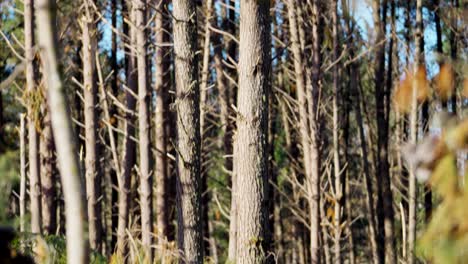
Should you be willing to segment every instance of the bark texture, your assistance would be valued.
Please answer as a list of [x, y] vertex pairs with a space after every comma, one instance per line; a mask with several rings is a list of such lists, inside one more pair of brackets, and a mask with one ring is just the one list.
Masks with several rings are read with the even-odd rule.
[[177, 192], [178, 226], [178, 245], [182, 255], [182, 263], [201, 263], [203, 259], [203, 241], [202, 226], [203, 228], [201, 201], [200, 156], [201, 141], [200, 136], [200, 111], [199, 107], [200, 97], [198, 74], [197, 37], [197, 19], [195, 2], [190, 0], [174, 0], [173, 5], [174, 29], [173, 27], [174, 46], [176, 91], [177, 131], [177, 143], [176, 147], [177, 157]]
[[271, 57], [269, 1], [262, 1], [242, 0], [240, 4], [240, 35], [239, 58], [239, 85], [237, 97], [237, 133], [234, 140], [234, 173], [237, 179], [237, 188], [234, 198], [237, 204], [237, 254], [236, 263], [265, 263], [267, 244], [268, 207], [267, 202], [268, 171], [268, 100], [271, 83]]

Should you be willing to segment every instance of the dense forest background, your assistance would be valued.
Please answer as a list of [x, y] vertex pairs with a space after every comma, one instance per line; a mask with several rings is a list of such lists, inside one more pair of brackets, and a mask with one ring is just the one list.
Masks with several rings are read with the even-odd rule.
[[468, 98], [467, 33], [468, 2], [461, 0], [204, 0], [1, 0], [0, 5], [0, 207], [1, 240], [1, 263], [26, 263], [23, 254], [38, 263], [463, 263], [468, 259], [467, 164], [468, 131], [467, 106]]

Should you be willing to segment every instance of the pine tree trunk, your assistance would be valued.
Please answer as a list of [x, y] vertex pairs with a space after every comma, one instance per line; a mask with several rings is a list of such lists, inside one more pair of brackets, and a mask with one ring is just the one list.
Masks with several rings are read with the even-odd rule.
[[[126, 104], [126, 108], [130, 111], [125, 114], [125, 133], [123, 139], [123, 143], [124, 147], [122, 159], [122, 171], [119, 177], [118, 217], [117, 238], [117, 255], [122, 258], [126, 255], [127, 241], [127, 235], [126, 230], [128, 226], [130, 210], [131, 186], [131, 179], [133, 170], [136, 163], [136, 144], [133, 138], [135, 135], [135, 117], [133, 113], [136, 107], [136, 99], [133, 94], [136, 94], [137, 89], [136, 55], [133, 49], [126, 49], [127, 54], [126, 59], [126, 71], [128, 91], [125, 92]], [[124, 23], [123, 27], [125, 35], [129, 35], [130, 41], [130, 46], [134, 47], [136, 42], [135, 31], [133, 27], [129, 29], [128, 25]], [[125, 15], [124, 10], [128, 10], [128, 17], [130, 21], [134, 21], [134, 13], [131, 4], [122, 3], [123, 13]]]
[[20, 193], [19, 197], [20, 207], [20, 232], [26, 232], [25, 228], [26, 222], [25, 224], [26, 210], [26, 179], [27, 175], [26, 170], [27, 170], [26, 163], [26, 136], [27, 138], [26, 132], [25, 119], [25, 114], [20, 114], [20, 126], [19, 130], [20, 144]]
[[[101, 248], [101, 234], [102, 230], [101, 223], [101, 208], [99, 199], [101, 191], [100, 181], [101, 177], [98, 171], [97, 138], [97, 132], [96, 99], [97, 95], [96, 82], [94, 76], [96, 68], [95, 65], [95, 53], [96, 47], [94, 39], [95, 34], [93, 17], [89, 14], [90, 10], [87, 9], [81, 20], [82, 24], [82, 43], [83, 47], [82, 51], [83, 73], [84, 114], [85, 136], [85, 164], [86, 190], [89, 230], [89, 240], [91, 249], [99, 252]], [[86, 9], [88, 4], [86, 3]]]
[[239, 58], [239, 85], [237, 101], [237, 131], [234, 142], [234, 173], [237, 178], [237, 188], [235, 197], [238, 209], [237, 216], [237, 263], [264, 263], [266, 255], [266, 245], [268, 213], [267, 199], [268, 175], [268, 100], [271, 83], [271, 68], [270, 17], [269, 13], [270, 1], [258, 1], [242, 0], [240, 4], [240, 35]]
[[[40, 178], [39, 155], [39, 138], [36, 126], [37, 118], [39, 109], [33, 108], [33, 104], [31, 102], [28, 106], [28, 118], [29, 160], [29, 177], [30, 192], [31, 229], [32, 233], [40, 234], [42, 222], [41, 217], [41, 185]], [[24, 5], [24, 32], [25, 46], [26, 68], [26, 89], [31, 100], [35, 97], [34, 94], [37, 93], [36, 80], [36, 71], [34, 63], [35, 52], [34, 49], [35, 42], [34, 37], [34, 0], [25, 0]]]
[[50, 114], [44, 104], [43, 111], [43, 120], [42, 124], [43, 126], [40, 143], [40, 150], [41, 156], [40, 160], [41, 166], [42, 201], [42, 223], [44, 234], [55, 234], [57, 225], [57, 219], [56, 217], [57, 211], [56, 194], [57, 196], [56, 185], [56, 178], [54, 166], [55, 162], [54, 161], [55, 157], [54, 153], [55, 147], [53, 142], [53, 138], [51, 125]]
[[80, 169], [72, 126], [71, 118], [65, 94], [65, 90], [59, 73], [58, 58], [57, 31], [55, 17], [55, 6], [53, 1], [45, 0], [37, 0], [37, 26], [42, 30], [38, 32], [39, 40], [39, 47], [42, 52], [42, 60], [48, 88], [48, 104], [51, 115], [52, 125], [60, 172], [66, 207], [67, 264], [83, 264], [88, 263], [88, 257], [87, 246], [88, 242], [86, 233], [85, 212], [83, 193], [83, 188], [81, 185]]
[[177, 128], [177, 143], [176, 147], [177, 157], [177, 198], [178, 220], [178, 245], [182, 255], [182, 263], [203, 263], [203, 237], [202, 230], [203, 224], [201, 202], [200, 155], [201, 142], [200, 135], [200, 95], [198, 77], [197, 34], [197, 22], [196, 7], [194, 1], [188, 0], [173, 0], [173, 25], [175, 67]]
[[134, 1], [135, 15], [136, 39], [137, 62], [138, 80], [138, 113], [139, 117], [138, 121], [139, 127], [139, 160], [140, 186], [139, 190], [140, 194], [141, 223], [142, 233], [142, 242], [147, 259], [152, 261], [151, 245], [152, 243], [152, 218], [153, 214], [152, 209], [152, 187], [153, 177], [151, 171], [150, 129], [149, 114], [150, 109], [149, 98], [150, 92], [148, 88], [148, 71], [146, 53], [147, 45], [146, 27], [147, 22], [146, 18], [147, 6], [146, 1], [142, 0]]
[[[168, 93], [170, 84], [167, 77], [169, 69], [167, 61], [168, 49], [161, 44], [170, 42], [170, 37], [168, 34], [167, 22], [164, 15], [168, 15], [166, 12], [167, 4], [167, 0], [161, 0], [156, 3], [158, 8], [155, 19], [155, 25], [156, 43], [161, 45], [156, 46], [155, 64], [156, 72], [155, 86], [156, 96], [155, 123], [155, 140], [156, 150], [155, 156], [156, 202], [157, 217], [156, 222], [157, 233], [161, 239], [168, 239], [169, 235], [170, 208], [168, 203], [169, 193], [169, 166], [167, 157], [168, 149], [167, 147], [169, 139], [166, 128], [169, 116], [169, 108]], [[160, 244], [165, 240], [160, 241]]]

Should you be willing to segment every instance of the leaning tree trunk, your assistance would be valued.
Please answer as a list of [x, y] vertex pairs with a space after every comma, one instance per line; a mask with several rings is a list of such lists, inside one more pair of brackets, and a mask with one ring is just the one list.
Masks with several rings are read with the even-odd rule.
[[266, 256], [266, 244], [268, 216], [267, 196], [268, 176], [268, 100], [271, 83], [270, 77], [271, 71], [270, 14], [269, 16], [270, 1], [258, 1], [242, 0], [240, 4], [240, 35], [239, 58], [239, 83], [237, 103], [237, 132], [234, 142], [234, 173], [237, 177], [237, 191], [234, 197], [238, 208], [237, 217], [237, 263], [264, 263]]
[[[41, 233], [41, 190], [39, 162], [39, 143], [38, 132], [36, 128], [37, 118], [39, 109], [33, 108], [33, 102], [31, 101], [28, 105], [28, 128], [29, 150], [29, 175], [30, 193], [31, 229], [32, 233]], [[35, 52], [34, 49], [34, 0], [24, 0], [24, 26], [26, 69], [26, 87], [30, 100], [35, 100], [34, 94], [37, 93], [35, 81], [36, 81], [36, 71], [34, 63]]]
[[88, 3], [85, 3], [85, 10], [81, 20], [82, 24], [82, 51], [83, 73], [84, 115], [85, 137], [85, 167], [86, 189], [87, 205], [89, 229], [89, 240], [91, 249], [99, 252], [101, 247], [101, 208], [99, 199], [101, 191], [100, 178], [98, 171], [97, 143], [96, 110], [96, 96], [97, 90], [94, 76], [95, 72], [95, 51], [96, 47], [94, 39], [95, 37], [94, 22], [92, 17], [88, 8]]
[[58, 57], [57, 50], [59, 50], [57, 38], [57, 32], [55, 16], [55, 5], [54, 1], [46, 0], [37, 0], [37, 24], [41, 31], [37, 32], [39, 37], [39, 47], [42, 53], [42, 60], [48, 88], [48, 103], [51, 116], [53, 130], [63, 190], [66, 206], [66, 221], [67, 263], [72, 264], [83, 264], [88, 263], [87, 242], [85, 214], [80, 176], [80, 170], [72, 124], [64, 87], [59, 72]]
[[198, 77], [197, 34], [197, 19], [195, 2], [190, 0], [173, 0], [173, 7], [174, 27], [173, 31], [174, 43], [175, 68], [177, 125], [177, 169], [178, 173], [177, 182], [178, 233], [178, 245], [182, 255], [182, 263], [203, 263], [203, 241], [202, 226], [203, 228], [201, 201], [200, 156], [201, 139], [200, 134], [200, 111], [199, 107], [200, 95]]
[[142, 241], [146, 256], [148, 260], [152, 261], [151, 247], [152, 241], [152, 181], [151, 169], [150, 128], [149, 116], [150, 106], [149, 97], [150, 93], [148, 87], [148, 71], [146, 53], [147, 46], [146, 31], [147, 22], [146, 17], [147, 8], [146, 1], [139, 0], [134, 2], [135, 14], [136, 40], [137, 61], [138, 83], [138, 95], [139, 135], [139, 154], [140, 162], [139, 166], [140, 172], [140, 199], [141, 217]]

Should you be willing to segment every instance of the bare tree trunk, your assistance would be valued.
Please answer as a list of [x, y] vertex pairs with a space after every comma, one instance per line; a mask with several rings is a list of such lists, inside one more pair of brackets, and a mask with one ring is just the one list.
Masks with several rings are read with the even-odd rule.
[[268, 100], [271, 83], [271, 68], [270, 17], [269, 13], [270, 1], [256, 1], [242, 0], [240, 4], [240, 35], [239, 58], [239, 85], [237, 103], [237, 132], [234, 142], [234, 172], [237, 178], [237, 190], [235, 197], [238, 209], [237, 220], [237, 263], [264, 263], [266, 255], [266, 245], [268, 214], [267, 198], [268, 178]]
[[134, 2], [135, 14], [136, 40], [137, 59], [138, 79], [138, 88], [139, 142], [139, 151], [140, 193], [141, 222], [142, 234], [142, 243], [148, 260], [152, 261], [151, 245], [152, 243], [152, 218], [153, 214], [152, 209], [152, 185], [153, 179], [151, 169], [150, 130], [149, 113], [150, 109], [149, 98], [150, 92], [148, 88], [148, 71], [146, 53], [146, 27], [147, 21], [146, 17], [147, 7], [145, 0], [139, 0]]
[[[30, 197], [31, 203], [30, 207], [31, 215], [31, 229], [32, 233], [40, 234], [42, 222], [41, 217], [41, 187], [40, 178], [39, 155], [39, 139], [36, 127], [37, 118], [39, 109], [35, 109], [32, 103], [28, 105], [28, 127], [29, 149], [29, 159]], [[34, 47], [35, 43], [34, 36], [34, 0], [24, 0], [24, 30], [25, 46], [26, 68], [26, 88], [30, 98], [37, 92], [36, 83], [36, 71], [34, 63], [35, 51]]]
[[[334, 185], [334, 197], [335, 201], [334, 208], [334, 245], [335, 263], [339, 264], [342, 260], [340, 243], [342, 230], [341, 227], [341, 217], [343, 206], [342, 204], [343, 200], [343, 176], [341, 171], [340, 162], [339, 136], [340, 130], [339, 110], [338, 107], [340, 84], [338, 64], [333, 67], [333, 97], [332, 101], [333, 109], [333, 162], [335, 182]], [[331, 7], [332, 24], [333, 46], [333, 61], [337, 61], [339, 58], [338, 17], [338, 0], [334, 0]]]
[[166, 57], [168, 56], [168, 48], [164, 47], [163, 43], [168, 43], [170, 40], [165, 18], [167, 5], [167, 0], [161, 0], [156, 3], [157, 8], [155, 22], [156, 46], [155, 64], [156, 72], [155, 86], [156, 96], [155, 123], [155, 143], [156, 147], [155, 160], [156, 166], [155, 170], [156, 188], [156, 205], [157, 217], [156, 222], [157, 233], [160, 237], [159, 244], [169, 237], [169, 206], [168, 202], [169, 190], [169, 166], [167, 158], [168, 148], [167, 150], [168, 136], [166, 128], [169, 116], [169, 109], [168, 98], [169, 84], [166, 76], [169, 70]]
[[373, 0], [374, 18], [374, 22], [377, 32], [376, 45], [382, 45], [377, 48], [375, 60], [375, 64], [374, 81], [375, 89], [374, 93], [376, 102], [377, 128], [378, 137], [377, 140], [377, 195], [378, 193], [377, 205], [378, 231], [383, 238], [384, 248], [384, 252], [380, 252], [381, 262], [396, 263], [394, 233], [394, 225], [393, 196], [391, 190], [391, 184], [389, 172], [388, 153], [388, 130], [389, 114], [386, 107], [387, 97], [390, 95], [383, 84], [385, 75], [385, 43], [384, 45], [385, 36], [387, 1], [383, 0], [383, 19], [381, 19], [381, 15], [380, 0]]
[[203, 263], [203, 237], [202, 230], [203, 224], [201, 202], [200, 155], [201, 142], [200, 135], [200, 95], [198, 77], [197, 34], [197, 19], [195, 2], [188, 0], [173, 0], [173, 7], [174, 26], [173, 30], [174, 44], [176, 91], [177, 127], [177, 169], [178, 173], [177, 182], [178, 233], [178, 245], [182, 255], [182, 263]]
[[82, 193], [83, 189], [81, 183], [80, 170], [75, 142], [75, 138], [73, 134], [71, 119], [67, 105], [65, 92], [59, 72], [58, 61], [57, 29], [56, 28], [55, 13], [56, 9], [53, 1], [45, 0], [37, 0], [37, 26], [41, 29], [38, 33], [39, 39], [39, 47], [42, 52], [42, 60], [48, 88], [48, 104], [51, 115], [52, 125], [57, 153], [66, 206], [67, 258], [67, 263], [72, 264], [83, 264], [88, 263], [88, 259], [87, 246], [88, 242], [86, 232], [85, 212]]
[[321, 88], [320, 79], [321, 74], [320, 70], [322, 62], [321, 53], [321, 41], [320, 37], [321, 29], [320, 17], [321, 10], [319, 1], [314, 0], [312, 4], [312, 59], [310, 71], [312, 79], [311, 82], [311, 87], [307, 89], [311, 95], [308, 97], [309, 103], [310, 135], [311, 139], [310, 150], [311, 175], [308, 179], [309, 189], [310, 194], [309, 201], [310, 210], [311, 242], [310, 246], [311, 264], [320, 263], [320, 205], [320, 160], [319, 143], [318, 145], [320, 135], [319, 118], [320, 118], [319, 101], [320, 92]]
[[[136, 163], [136, 144], [133, 138], [135, 135], [135, 116], [133, 113], [136, 107], [136, 100], [135, 96], [137, 88], [136, 53], [131, 49], [127, 49], [126, 64], [126, 72], [128, 89], [125, 93], [126, 103], [126, 107], [128, 111], [125, 116], [125, 133], [123, 139], [124, 148], [122, 158], [122, 172], [118, 175], [119, 179], [118, 216], [117, 239], [117, 253], [119, 257], [123, 258], [126, 253], [127, 239], [127, 235], [126, 230], [128, 226], [130, 207], [131, 190], [130, 188], [133, 169]], [[124, 26], [124, 34], [129, 32], [130, 46], [134, 47], [136, 40], [134, 27], [129, 28], [126, 23]], [[122, 2], [123, 11], [128, 9], [128, 16], [130, 21], [134, 21], [134, 13], [130, 3], [127, 5]]]
[[20, 130], [19, 128], [20, 136], [20, 192], [20, 198], [19, 196], [20, 204], [20, 232], [26, 232], [25, 228], [26, 200], [26, 168], [26, 137], [25, 118], [25, 114], [20, 114]]
[[85, 10], [81, 20], [82, 34], [82, 45], [83, 77], [84, 111], [85, 139], [85, 167], [87, 204], [89, 228], [89, 240], [91, 249], [99, 252], [101, 248], [101, 208], [99, 199], [101, 191], [100, 180], [101, 182], [101, 176], [98, 171], [97, 139], [96, 114], [96, 99], [97, 95], [96, 82], [94, 76], [96, 68], [95, 57], [95, 51], [96, 47], [94, 39], [95, 37], [94, 22], [87, 3], [85, 3]]
[[54, 162], [55, 157], [54, 153], [55, 147], [53, 142], [53, 138], [51, 125], [50, 114], [45, 104], [42, 109], [43, 115], [43, 126], [40, 143], [40, 150], [41, 156], [40, 160], [41, 166], [42, 201], [42, 224], [44, 233], [49, 234], [55, 234], [57, 225], [57, 206], [56, 197], [57, 193], [56, 188], [56, 179], [54, 166]]
[[[408, 263], [410, 264], [415, 263], [416, 259], [415, 252], [416, 229], [417, 221], [417, 192], [416, 179], [414, 171], [414, 168], [410, 168], [409, 179], [409, 197], [408, 242]], [[421, 48], [423, 39], [422, 0], [417, 0], [416, 5], [416, 13], [415, 42], [415, 55], [414, 75], [415, 77], [419, 67], [425, 67], [421, 65], [423, 56]], [[413, 81], [412, 88], [412, 94], [410, 118], [410, 143], [416, 144], [417, 140], [418, 126], [418, 110], [416, 81]]]

